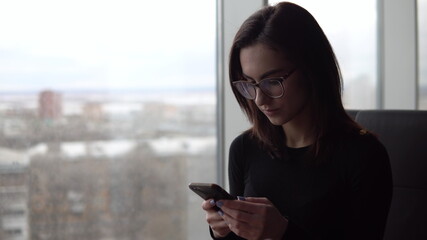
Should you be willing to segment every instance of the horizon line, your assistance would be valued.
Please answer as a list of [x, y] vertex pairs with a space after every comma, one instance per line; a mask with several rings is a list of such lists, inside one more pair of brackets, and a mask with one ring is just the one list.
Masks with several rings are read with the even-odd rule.
[[189, 88], [170, 88], [166, 89], [154, 88], [150, 89], [134, 88], [116, 89], [112, 88], [92, 89], [61, 89], [49, 88], [29, 90], [14, 90], [10, 91], [6, 90], [0, 90], [0, 94], [6, 94], [11, 95], [20, 94], [36, 94], [45, 91], [52, 91], [60, 93], [70, 93], [68, 94], [77, 93], [91, 93], [95, 94], [96, 93], [100, 94], [113, 93], [136, 93], [140, 92], [147, 93], [158, 93], [171, 92], [182, 93], [202, 91], [216, 91], [216, 86], [211, 87], [207, 87]]

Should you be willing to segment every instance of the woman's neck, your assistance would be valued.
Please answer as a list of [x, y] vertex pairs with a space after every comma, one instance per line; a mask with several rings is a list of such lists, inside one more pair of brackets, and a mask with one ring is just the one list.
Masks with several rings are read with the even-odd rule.
[[297, 148], [308, 146], [314, 143], [315, 139], [314, 129], [314, 125], [312, 116], [312, 112], [310, 107], [306, 107], [300, 111], [293, 119], [282, 126], [285, 133], [286, 139], [286, 144], [288, 147]]

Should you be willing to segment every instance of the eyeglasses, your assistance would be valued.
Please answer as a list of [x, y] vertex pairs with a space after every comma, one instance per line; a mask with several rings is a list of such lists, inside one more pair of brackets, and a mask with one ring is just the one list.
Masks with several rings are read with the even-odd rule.
[[257, 83], [252, 83], [248, 81], [244, 80], [237, 81], [233, 82], [233, 84], [241, 95], [246, 98], [253, 101], [256, 97], [256, 87], [258, 87], [263, 93], [272, 98], [281, 98], [284, 94], [284, 87], [282, 83], [285, 80], [296, 70], [294, 69], [282, 77], [266, 78]]

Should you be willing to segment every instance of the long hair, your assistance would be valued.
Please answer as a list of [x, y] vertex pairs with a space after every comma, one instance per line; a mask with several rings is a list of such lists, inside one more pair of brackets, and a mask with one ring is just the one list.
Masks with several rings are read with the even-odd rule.
[[[344, 109], [341, 98], [342, 82], [339, 66], [332, 48], [322, 29], [312, 15], [305, 9], [295, 4], [287, 2], [281, 2], [274, 6], [267, 6], [251, 15], [241, 26], [234, 39], [230, 54], [229, 71], [230, 83], [242, 79], [242, 69], [240, 61], [240, 50], [256, 43], [262, 43], [286, 54], [287, 58], [296, 65], [303, 74], [307, 81], [306, 87], [309, 88], [309, 104], [311, 104], [313, 120], [315, 124], [315, 140], [310, 152], [316, 157], [325, 156], [338, 141], [348, 133], [356, 133], [362, 128], [349, 117]], [[239, 104], [252, 124], [252, 128], [248, 130], [260, 143], [264, 148], [277, 157], [282, 156], [286, 138], [281, 126], [274, 126], [258, 108], [254, 102], [241, 96], [236, 89], [232, 87], [233, 92]]]

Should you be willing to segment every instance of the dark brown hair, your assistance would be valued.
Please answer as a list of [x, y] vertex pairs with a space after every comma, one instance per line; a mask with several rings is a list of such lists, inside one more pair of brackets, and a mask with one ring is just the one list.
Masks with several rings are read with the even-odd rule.
[[[230, 82], [242, 79], [242, 70], [240, 60], [240, 50], [256, 43], [266, 44], [276, 50], [285, 53], [288, 59], [295, 64], [307, 80], [310, 96], [309, 102], [313, 110], [313, 122], [316, 123], [315, 130], [315, 142], [311, 148], [311, 153], [316, 157], [327, 154], [333, 145], [339, 143], [339, 139], [349, 133], [357, 133], [361, 127], [349, 117], [343, 107], [341, 99], [341, 76], [339, 66], [332, 48], [326, 36], [312, 15], [303, 8], [295, 4], [287, 2], [281, 2], [274, 6], [267, 6], [251, 15], [242, 25], [236, 34], [230, 53], [229, 72]], [[274, 126], [258, 108], [252, 100], [248, 100], [241, 96], [234, 87], [231, 88], [240, 106], [246, 114], [253, 126], [248, 130], [261, 144], [267, 150], [275, 156], [280, 158], [284, 153], [280, 151], [285, 147], [285, 136], [281, 126]]]

